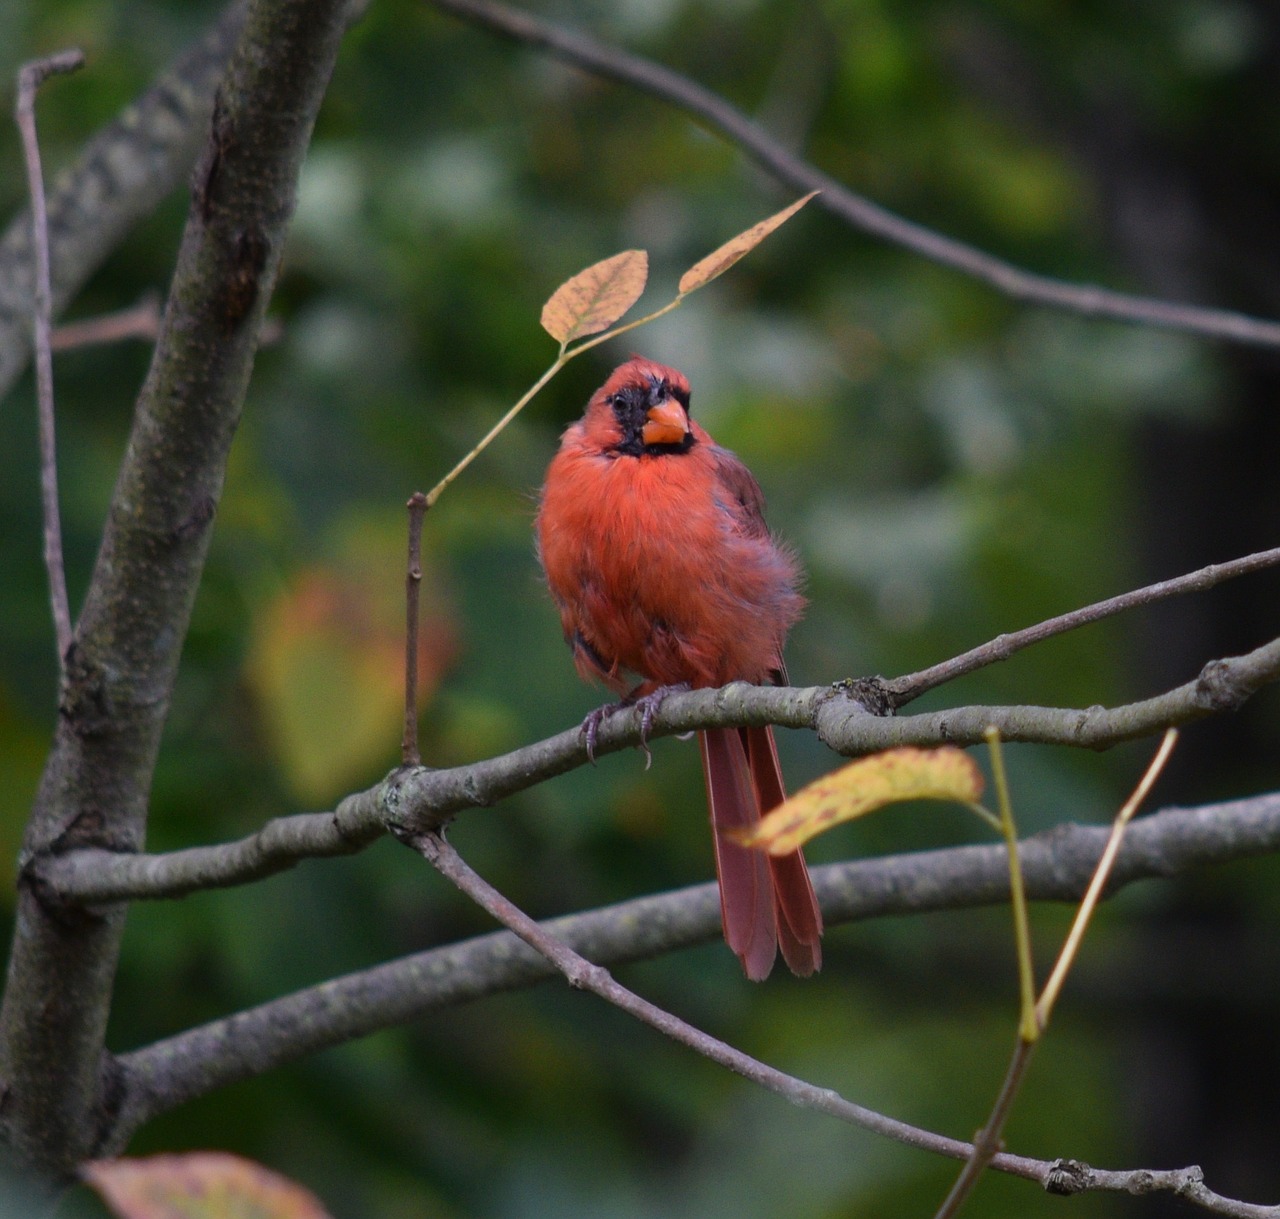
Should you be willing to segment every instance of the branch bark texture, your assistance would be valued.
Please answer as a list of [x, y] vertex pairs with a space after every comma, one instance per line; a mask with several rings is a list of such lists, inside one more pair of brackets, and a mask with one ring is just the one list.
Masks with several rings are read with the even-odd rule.
[[[275, 279], [303, 156], [342, 35], [345, 0], [256, 0], [218, 96], [159, 342], [139, 400], [92, 580], [68, 655], [55, 736], [24, 841], [23, 864], [70, 844], [128, 851], [141, 846], [156, 753], [220, 494], [228, 450], [240, 415], [263, 311]], [[123, 907], [71, 915], [46, 903], [28, 867], [20, 878], [15, 936], [0, 1019], [0, 1072], [5, 1090], [0, 1126], [8, 1151], [20, 1167], [57, 1181], [97, 1148], [116, 1098], [101, 1090], [100, 1059], [123, 919]]]

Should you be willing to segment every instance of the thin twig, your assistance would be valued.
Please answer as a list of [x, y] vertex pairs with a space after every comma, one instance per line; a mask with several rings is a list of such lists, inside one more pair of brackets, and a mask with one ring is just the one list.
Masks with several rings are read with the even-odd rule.
[[51, 347], [53, 352], [58, 353], [86, 346], [113, 343], [128, 339], [155, 340], [159, 333], [161, 317], [161, 299], [157, 292], [149, 289], [133, 306], [110, 313], [60, 325], [51, 332]]
[[1171, 728], [1165, 734], [1158, 750], [1135, 789], [1115, 818], [1103, 853], [1059, 956], [1036, 1005], [1036, 1020], [1041, 1031], [1047, 1026], [1062, 986], [1078, 951], [1086, 929], [1112, 871], [1128, 825], [1162, 772], [1177, 741], [1178, 732]]
[[[575, 988], [587, 990], [678, 1043], [803, 1108], [812, 1109], [918, 1149], [951, 1158], [977, 1162], [974, 1146], [894, 1119], [845, 1099], [833, 1090], [817, 1086], [758, 1061], [644, 999], [617, 982], [607, 970], [583, 957], [548, 929], [534, 921], [471, 869], [438, 832], [405, 840], [462, 891], [552, 965]], [[1138, 1194], [1167, 1191], [1231, 1219], [1280, 1219], [1280, 1207], [1264, 1207], [1225, 1198], [1204, 1187], [1200, 1168], [1150, 1172], [1145, 1170], [1107, 1171], [1069, 1160], [1044, 1161], [1009, 1153], [994, 1146], [980, 1148], [982, 1163], [998, 1171], [1040, 1184], [1048, 1192], [1062, 1194], [1101, 1190]], [[1030, 1056], [1016, 1052], [996, 1106], [1001, 1122], [1016, 1093]]]
[[950, 1219], [956, 1215], [986, 1169], [991, 1166], [1002, 1147], [1002, 1132], [1038, 1042], [1028, 1040], [1020, 1034], [1016, 1040], [1008, 1069], [988, 1120], [976, 1135], [972, 1151], [935, 1216], [935, 1219]]
[[[1135, 789], [1116, 815], [1106, 844], [1063, 947], [1038, 1002], [1028, 998], [1029, 963], [1020, 962], [1020, 975], [1023, 979], [1021, 1010], [1018, 1036], [1006, 1076], [988, 1120], [975, 1138], [974, 1150], [934, 1219], [953, 1219], [1001, 1145], [1002, 1133], [1034, 1052], [1048, 1024], [1056, 998], [1076, 956], [1090, 920], [1119, 853], [1126, 828], [1164, 768], [1178, 737], [1175, 729], [1169, 729]], [[1002, 820], [1010, 834], [1008, 842], [1015, 911], [1022, 910], [1021, 945], [1026, 942], [1025, 892], [1020, 874], [1016, 869], [1017, 847], [998, 737], [994, 733], [990, 739], [993, 766], [1001, 801]]]
[[[507, 928], [551, 963], [574, 988], [587, 990], [704, 1057], [781, 1096], [799, 1106], [826, 1113], [921, 1150], [954, 1158], [966, 1158], [972, 1150], [968, 1144], [901, 1122], [846, 1100], [831, 1089], [821, 1088], [762, 1063], [648, 1001], [617, 982], [605, 968], [595, 965], [541, 926], [475, 873], [438, 832], [408, 840], [438, 871]], [[1042, 1166], [1022, 1156], [1000, 1156], [1002, 1170], [1032, 1180], [1041, 1180]]]
[[15, 117], [22, 139], [32, 206], [31, 221], [35, 268], [33, 307], [33, 344], [35, 356], [39, 420], [41, 485], [44, 526], [44, 556], [49, 579], [51, 608], [60, 667], [65, 667], [66, 656], [72, 641], [72, 626], [66, 584], [57, 483], [56, 439], [51, 343], [51, 279], [47, 212], [40, 153], [35, 121], [35, 96], [42, 83], [51, 75], [72, 72], [84, 63], [83, 51], [71, 50], [25, 64], [18, 72]]
[[1019, 1034], [1024, 1041], [1033, 1042], [1038, 1032], [1035, 1022], [1035, 980], [1032, 945], [1025, 884], [1019, 854], [1018, 839], [999, 731], [990, 727], [986, 734], [999, 810], [1000, 829], [1009, 855], [1010, 890], [1015, 939], [1015, 950], [1019, 980], [1020, 1009]]
[[[142, 94], [132, 98], [118, 115], [103, 125], [58, 174], [48, 192], [53, 313], [61, 312], [136, 223], [149, 216], [180, 180], [185, 179], [206, 133], [214, 95], [249, 7], [248, 0], [230, 0], [208, 31], [165, 68]], [[29, 361], [31, 348], [27, 319], [34, 280], [29, 214], [18, 214], [0, 234], [0, 405]]]
[[999, 732], [992, 726], [986, 733], [999, 814], [999, 823], [1008, 854], [1011, 906], [1013, 915], [1019, 984], [1019, 1019], [1014, 1051], [1002, 1086], [988, 1118], [975, 1137], [972, 1152], [936, 1214], [934, 1219], [953, 1219], [1001, 1146], [1002, 1131], [1039, 1038], [1035, 1007], [1035, 982], [1025, 880], [1021, 865], [1015, 820]]
[[406, 620], [404, 689], [405, 700], [401, 758], [403, 766], [417, 766], [422, 763], [418, 735], [418, 701], [417, 697], [420, 589], [422, 576], [421, 555], [421, 538], [424, 518], [428, 505], [427, 497], [422, 492], [414, 492], [407, 502], [408, 518], [408, 558], [406, 580]]
[[427, 508], [432, 507], [446, 490], [509, 424], [564, 365], [567, 358], [563, 348], [555, 360], [538, 379], [490, 429], [463, 458], [458, 461], [448, 472], [426, 495]]
[[885, 683], [885, 689], [892, 708], [897, 709], [938, 686], [991, 664], [1004, 660], [1028, 646], [1134, 608], [1147, 605], [1172, 596], [1207, 590], [1227, 580], [1280, 565], [1280, 547], [1202, 568], [1187, 574], [1149, 585], [1046, 620], [1022, 630], [1005, 634], [948, 660], [915, 673], [899, 677]]
[[489, 0], [430, 0], [436, 8], [486, 27], [495, 32], [545, 50], [586, 71], [624, 83], [686, 111], [742, 149], [781, 182], [801, 192], [820, 191], [819, 204], [853, 227], [980, 280], [1012, 298], [1096, 316], [1264, 346], [1280, 346], [1280, 322], [1227, 311], [1126, 294], [1098, 286], [1074, 284], [1029, 272], [981, 250], [903, 218], [857, 194], [795, 155], [718, 95], [660, 64], [603, 44], [591, 38]]

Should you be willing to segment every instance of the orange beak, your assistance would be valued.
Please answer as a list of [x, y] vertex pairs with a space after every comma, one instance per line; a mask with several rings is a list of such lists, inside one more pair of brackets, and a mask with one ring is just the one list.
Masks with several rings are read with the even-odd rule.
[[689, 422], [687, 413], [679, 403], [673, 399], [667, 399], [648, 410], [641, 434], [643, 442], [647, 445], [678, 444], [683, 442], [689, 431]]

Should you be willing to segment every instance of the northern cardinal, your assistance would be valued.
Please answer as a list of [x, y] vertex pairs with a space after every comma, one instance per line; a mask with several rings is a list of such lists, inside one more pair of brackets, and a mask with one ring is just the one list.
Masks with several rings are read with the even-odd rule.
[[[669, 688], [718, 687], [732, 681], [786, 683], [781, 653], [785, 635], [803, 612], [797, 560], [771, 537], [763, 518], [763, 493], [745, 465], [689, 417], [690, 387], [682, 373], [638, 356], [618, 367], [589, 401], [584, 417], [567, 429], [547, 472], [535, 524], [539, 556], [580, 676], [625, 693], [628, 671], [641, 679], [621, 705], [643, 703], [650, 714]], [[775, 857], [739, 845], [724, 831], [752, 824], [786, 797], [772, 731], [767, 727], [709, 730], [698, 733], [713, 831], [724, 936], [752, 981], [768, 976], [779, 946], [792, 972], [804, 976], [820, 968], [822, 921], [802, 854]], [[584, 723], [591, 743], [600, 712]]]

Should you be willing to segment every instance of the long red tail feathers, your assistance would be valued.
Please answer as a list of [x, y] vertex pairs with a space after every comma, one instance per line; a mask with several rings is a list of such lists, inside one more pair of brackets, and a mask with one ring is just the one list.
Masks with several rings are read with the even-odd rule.
[[821, 967], [822, 920], [801, 851], [777, 858], [739, 845], [720, 831], [752, 824], [786, 797], [772, 731], [767, 727], [746, 729], [713, 729], [699, 734], [720, 887], [722, 919], [726, 941], [739, 958], [749, 980], [762, 981], [771, 971], [779, 945], [789, 967], [796, 975], [807, 976]]
[[[823, 922], [802, 852], [797, 850], [785, 856], [766, 856], [771, 869], [780, 945], [784, 959], [793, 973], [799, 976], [808, 976], [821, 968], [821, 938], [823, 931]], [[760, 817], [772, 810], [786, 798], [774, 736], [769, 726], [742, 730]]]
[[743, 847], [721, 832], [725, 829], [750, 825], [758, 816], [756, 800], [751, 787], [746, 756], [737, 729], [713, 729], [699, 734], [720, 889], [722, 921], [725, 938], [751, 980], [763, 980], [771, 972], [777, 949], [776, 921], [772, 895], [772, 882], [767, 857], [761, 852]]

